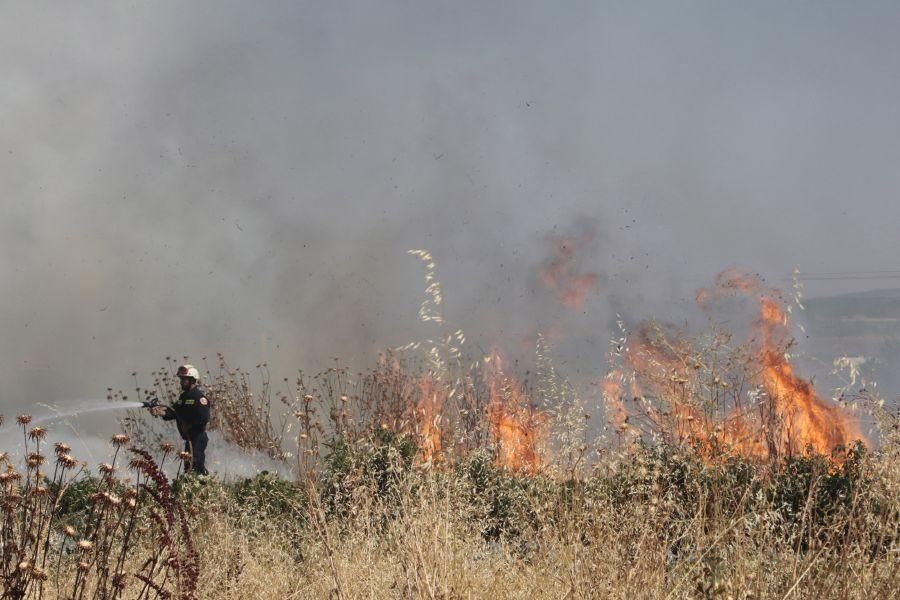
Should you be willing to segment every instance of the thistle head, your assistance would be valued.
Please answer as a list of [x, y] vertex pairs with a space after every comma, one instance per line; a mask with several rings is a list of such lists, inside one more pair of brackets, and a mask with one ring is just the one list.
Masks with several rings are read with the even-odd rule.
[[60, 454], [58, 456], [57, 463], [63, 467], [67, 469], [72, 468], [77, 464], [77, 460], [69, 454]]

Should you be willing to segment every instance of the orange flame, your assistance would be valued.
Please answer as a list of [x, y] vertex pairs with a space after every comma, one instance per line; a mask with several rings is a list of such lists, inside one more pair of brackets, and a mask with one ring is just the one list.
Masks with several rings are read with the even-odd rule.
[[764, 368], [761, 377], [763, 385], [781, 422], [780, 436], [777, 442], [779, 452], [784, 455], [805, 453], [809, 447], [815, 452], [827, 455], [840, 446], [847, 448], [856, 440], [863, 439], [857, 427], [836, 407], [828, 404], [820, 398], [811, 384], [795, 375], [793, 367], [783, 352], [779, 352], [776, 343], [782, 329], [786, 329], [787, 319], [779, 304], [771, 298], [761, 296], [758, 326], [762, 333], [761, 363]]
[[538, 472], [543, 467], [539, 450], [546, 436], [547, 415], [535, 410], [531, 405], [520, 384], [503, 373], [502, 359], [496, 351], [485, 359], [485, 375], [488, 385], [489, 401], [486, 410], [491, 435], [497, 447], [496, 465], [514, 471], [528, 473]]
[[424, 376], [418, 380], [418, 402], [415, 410], [417, 433], [419, 437], [419, 446], [422, 453], [423, 461], [435, 463], [440, 461], [442, 449], [441, 421], [442, 411], [446, 394], [445, 390], [430, 376]]
[[576, 243], [572, 240], [563, 240], [558, 243], [556, 256], [552, 260], [540, 273], [541, 282], [548, 288], [554, 292], [558, 301], [565, 306], [574, 310], [581, 310], [588, 294], [597, 282], [598, 277], [595, 273], [576, 274]]
[[624, 375], [621, 370], [616, 369], [610, 372], [602, 381], [600, 385], [602, 396], [610, 412], [611, 419], [616, 432], [623, 434], [629, 430], [629, 415], [625, 405], [622, 400], [623, 392]]
[[[687, 342], [676, 337], [671, 339], [661, 332], [654, 339], [646, 324], [639, 328], [626, 347], [625, 360], [651, 396], [665, 399], [665, 409], [645, 408], [645, 416], [652, 424], [676, 437], [678, 441], [691, 441], [702, 455], [709, 455], [715, 450], [759, 460], [776, 460], [780, 457], [813, 452], [829, 456], [838, 447], [848, 448], [855, 440], [864, 441], [857, 427], [843, 411], [820, 398], [811, 384], [798, 376], [784, 351], [785, 343], [790, 339], [789, 322], [779, 291], [765, 286], [758, 277], [729, 269], [718, 276], [713, 287], [697, 291], [697, 301], [704, 309], [713, 301], [728, 295], [756, 295], [758, 303], [758, 315], [754, 323], [755, 345], [750, 359], [756, 366], [756, 380], [768, 399], [757, 407], [759, 414], [750, 413], [739, 403], [723, 418], [716, 421], [691, 403], [701, 386], [699, 365], [690, 365], [691, 350]], [[615, 370], [604, 385], [604, 395], [617, 428], [627, 422], [621, 402], [623, 374]]]

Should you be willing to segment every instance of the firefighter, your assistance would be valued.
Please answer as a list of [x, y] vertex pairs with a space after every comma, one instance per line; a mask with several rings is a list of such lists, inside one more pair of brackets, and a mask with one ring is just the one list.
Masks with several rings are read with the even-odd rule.
[[185, 451], [191, 455], [188, 466], [190, 470], [199, 475], [208, 475], [205, 465], [205, 452], [208, 441], [206, 429], [210, 419], [210, 403], [205, 391], [199, 386], [199, 372], [194, 366], [185, 364], [179, 367], [177, 372], [182, 392], [176, 402], [171, 406], [155, 406], [150, 409], [153, 415], [167, 421], [175, 420], [179, 433], [185, 444]]

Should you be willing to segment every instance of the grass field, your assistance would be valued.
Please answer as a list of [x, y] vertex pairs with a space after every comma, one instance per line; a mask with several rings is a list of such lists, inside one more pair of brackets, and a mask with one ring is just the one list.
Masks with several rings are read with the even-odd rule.
[[[826, 400], [793, 369], [787, 311], [777, 292], [739, 273], [725, 273], [697, 298], [705, 307], [739, 293], [758, 306], [748, 342], [717, 328], [694, 336], [651, 321], [611, 341], [608, 373], [595, 387], [599, 404], [589, 401], [556, 370], [547, 344], [538, 336], [533, 369], [519, 376], [498, 351], [466, 359], [464, 333], [446, 328], [440, 309], [440, 288], [428, 262], [428, 295], [419, 316], [440, 329], [438, 337], [380, 357], [376, 368], [361, 374], [337, 365], [315, 375], [275, 382], [263, 363], [251, 371], [230, 367], [221, 355], [212, 369], [203, 358], [204, 384], [213, 403], [211, 427], [234, 447], [267, 455], [294, 475], [286, 478], [267, 473], [239, 480], [185, 476], [169, 430], [139, 411], [122, 421], [126, 433], [112, 438], [115, 455], [108, 465], [79, 464], [65, 444], [48, 445], [47, 432], [20, 414], [21, 451], [0, 458], [0, 505], [3, 511], [1, 577], [3, 598], [560, 598], [889, 598], [900, 584], [900, 422], [870, 390], [839, 390], [838, 402]], [[173, 400], [176, 360], [170, 359], [137, 396]], [[871, 416], [876, 429], [863, 436], [850, 401]], [[110, 392], [111, 402], [126, 395]]]

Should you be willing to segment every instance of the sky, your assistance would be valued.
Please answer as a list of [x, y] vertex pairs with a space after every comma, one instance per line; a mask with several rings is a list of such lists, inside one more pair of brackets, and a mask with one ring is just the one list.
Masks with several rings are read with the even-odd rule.
[[[744, 268], [780, 286], [795, 268], [810, 272], [898, 270], [900, 119], [900, 5], [888, 2], [380, 2], [0, 2], [0, 115], [0, 282], [0, 406], [8, 415], [40, 402], [56, 404], [105, 397], [107, 387], [130, 387], [132, 370], [145, 379], [170, 356], [211, 357], [221, 351], [231, 363], [249, 368], [264, 360], [285, 377], [330, 365], [331, 356], [364, 369], [383, 350], [435, 334], [415, 316], [423, 294], [423, 265], [406, 251], [423, 247], [435, 255], [448, 324], [465, 330], [476, 352], [495, 346], [524, 349], [539, 331], [549, 335], [572, 372], [600, 375], [615, 319], [678, 318], [697, 290], [728, 266]], [[567, 306], [541, 273], [557, 262], [563, 245], [571, 251], [566, 273], [593, 281], [589, 294]], [[896, 286], [892, 280], [809, 282], [808, 296]]]

